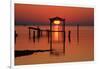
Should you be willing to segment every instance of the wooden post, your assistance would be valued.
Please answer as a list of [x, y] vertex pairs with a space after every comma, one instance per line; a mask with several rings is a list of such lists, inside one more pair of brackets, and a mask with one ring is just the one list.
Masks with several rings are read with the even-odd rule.
[[71, 31], [68, 31], [68, 38], [69, 44], [71, 41], [71, 37], [70, 39]]
[[39, 43], [40, 33], [40, 29], [38, 27], [37, 33], [37, 37]]
[[41, 32], [39, 27], [39, 39], [40, 37], [40, 32]]
[[79, 24], [77, 24], [77, 43], [79, 43]]
[[29, 27], [29, 39], [31, 39], [31, 32]]
[[35, 43], [35, 31], [33, 31], [33, 40]]
[[65, 32], [65, 18], [63, 21], [63, 32], [64, 30], [63, 37], [63, 53], [65, 56], [65, 39], [66, 39], [65, 35], [66, 37]]
[[52, 54], [52, 22], [50, 22], [50, 54]]
[[16, 43], [16, 39], [18, 35], [15, 30], [15, 45]]
[[47, 30], [47, 32], [48, 42], [49, 44], [49, 36], [50, 38], [49, 34], [49, 30]]

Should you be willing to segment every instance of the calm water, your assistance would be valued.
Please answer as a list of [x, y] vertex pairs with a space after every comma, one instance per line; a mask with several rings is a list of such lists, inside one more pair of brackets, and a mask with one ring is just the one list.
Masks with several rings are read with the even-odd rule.
[[[53, 42], [52, 44], [55, 54], [51, 55], [50, 56], [50, 52], [46, 52], [32, 53], [34, 54], [18, 57], [16, 57], [15, 62], [16, 65], [28, 64], [32, 64], [47, 63], [63, 62], [74, 61], [78, 61], [93, 60], [93, 55], [94, 51], [93, 53], [94, 39], [94, 31], [93, 26], [80, 26], [79, 29], [79, 44], [77, 41], [77, 30], [76, 26], [66, 26], [65, 31], [66, 31], [65, 46], [65, 55], [62, 55], [63, 49], [63, 42], [62, 33], [60, 32], [53, 32], [52, 34], [52, 38]], [[48, 41], [47, 33], [45, 32], [43, 32], [43, 36], [39, 38], [39, 40], [36, 38], [34, 43], [33, 38], [32, 40], [33, 35], [31, 35], [31, 39], [29, 41], [29, 36], [28, 27], [30, 26], [17, 26], [15, 27], [17, 34], [18, 32], [18, 36], [16, 40], [15, 50], [49, 50], [50, 48], [50, 43]], [[49, 29], [49, 27], [47, 26], [40, 26], [41, 29]], [[70, 40], [71, 40], [69, 44], [68, 33], [69, 29], [70, 31], [70, 38], [71, 36]], [[61, 29], [56, 26], [53, 29], [57, 31]], [[33, 33], [32, 31], [31, 34]]]

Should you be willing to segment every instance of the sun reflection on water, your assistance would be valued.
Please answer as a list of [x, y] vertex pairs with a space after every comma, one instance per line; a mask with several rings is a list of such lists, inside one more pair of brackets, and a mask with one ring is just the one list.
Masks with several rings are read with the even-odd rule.
[[58, 30], [59, 32], [59, 26], [57, 25], [55, 26], [54, 27], [54, 31], [57, 31], [55, 32], [54, 33], [54, 40], [57, 41], [59, 40], [59, 35]]

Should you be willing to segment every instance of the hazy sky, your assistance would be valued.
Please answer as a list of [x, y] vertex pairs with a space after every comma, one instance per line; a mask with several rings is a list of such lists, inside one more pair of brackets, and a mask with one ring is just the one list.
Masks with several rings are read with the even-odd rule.
[[18, 24], [49, 24], [49, 18], [55, 17], [57, 16], [63, 18], [65, 18], [66, 22], [66, 24], [72, 24], [70, 23], [74, 24], [79, 23], [81, 25], [93, 25], [94, 21], [94, 9], [92, 8], [87, 8], [75, 7], [71, 7], [57, 6], [40, 5], [23, 4], [15, 4], [15, 23]]

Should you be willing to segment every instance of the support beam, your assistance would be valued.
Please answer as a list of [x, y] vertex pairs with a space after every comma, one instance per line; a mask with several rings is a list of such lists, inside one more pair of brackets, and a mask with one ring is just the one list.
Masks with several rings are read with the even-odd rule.
[[29, 27], [29, 39], [31, 39], [31, 32]]
[[71, 42], [71, 38], [70, 34], [71, 36], [71, 31], [69, 29], [68, 34], [68, 38], [69, 44]]
[[33, 42], [35, 42], [35, 31], [33, 31]]
[[77, 43], [79, 43], [79, 24], [77, 24]]

